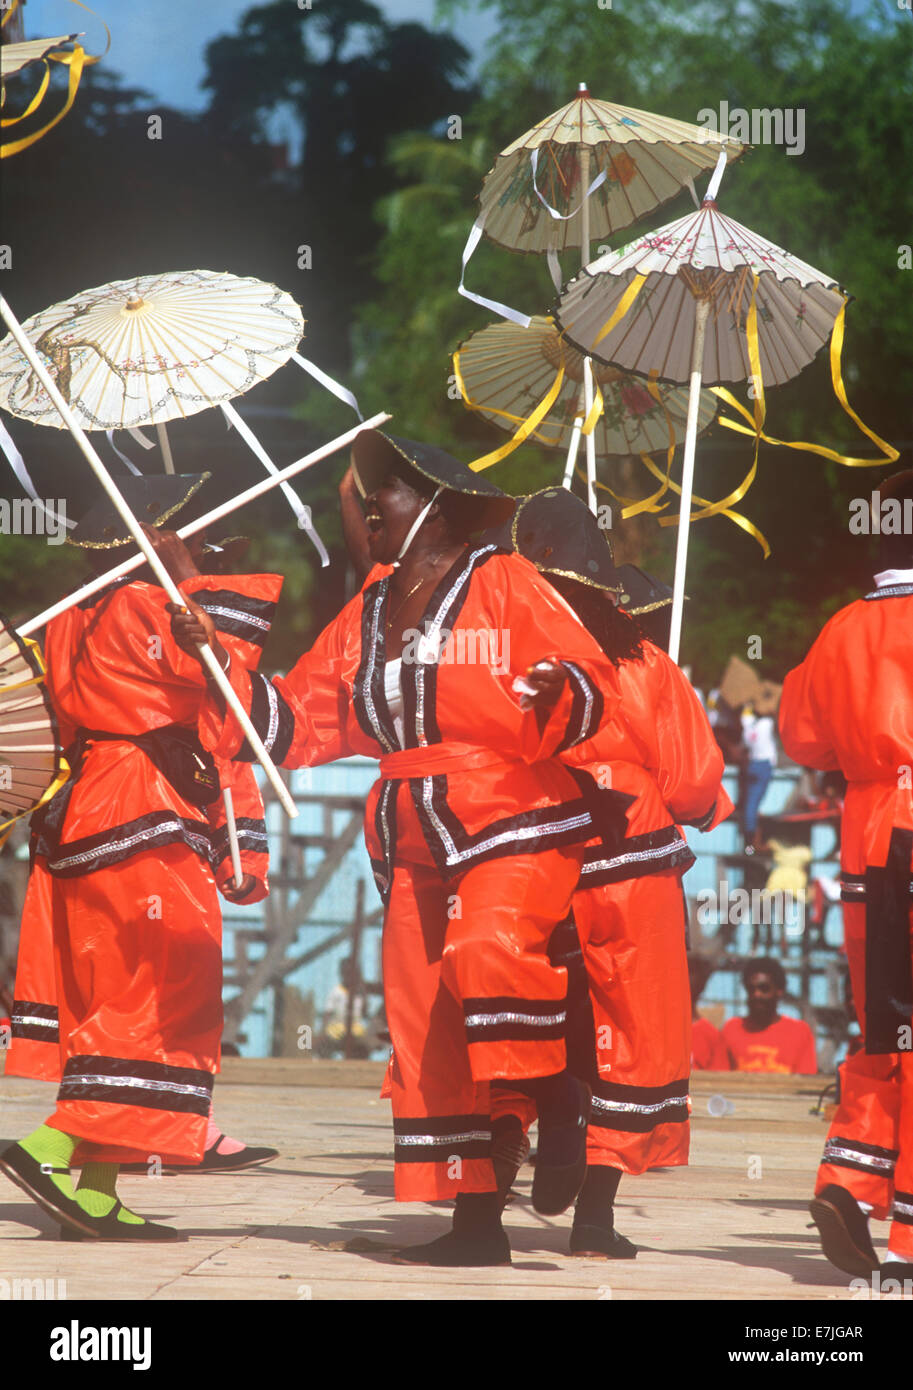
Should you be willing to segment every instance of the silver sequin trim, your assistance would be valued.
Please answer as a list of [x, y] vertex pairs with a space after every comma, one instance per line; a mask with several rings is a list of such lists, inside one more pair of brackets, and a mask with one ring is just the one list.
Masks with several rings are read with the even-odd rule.
[[241, 611], [204, 603], [200, 605], [207, 613], [229, 618], [258, 628], [264, 631], [269, 631], [271, 624], [266, 620]]
[[210, 843], [208, 839], [187, 830], [178, 820], [164, 823], [119, 841], [109, 842], [92, 850], [75, 855], [56, 859], [50, 866], [52, 870], [92, 862], [97, 860], [106, 861], [111, 854], [140, 845], [144, 842], [159, 837], [164, 833], [177, 832], [207, 859], [210, 852]]
[[529, 1026], [544, 1026], [564, 1023], [567, 1017], [566, 1012], [546, 1015], [535, 1015], [517, 1012], [502, 1012], [498, 1013], [479, 1013], [466, 1016], [465, 1021], [466, 1027], [488, 1027], [506, 1023], [517, 1023]]
[[892, 1173], [896, 1164], [896, 1160], [873, 1155], [850, 1148], [837, 1145], [830, 1141], [826, 1141], [823, 1159], [825, 1163], [834, 1158], [850, 1159], [856, 1163], [869, 1167], [881, 1172]]
[[394, 1146], [422, 1146], [433, 1147], [450, 1146], [456, 1143], [474, 1141], [489, 1142], [492, 1136], [490, 1131], [468, 1131], [470, 1132], [455, 1133], [444, 1136], [436, 1135], [410, 1135], [394, 1136]]
[[585, 704], [580, 730], [567, 746], [571, 747], [588, 739], [593, 731], [591, 727], [594, 698], [592, 686], [581, 669], [571, 662], [564, 661], [560, 662], [576, 681], [584, 696]]
[[141, 1078], [127, 1076], [115, 1077], [104, 1075], [87, 1074], [78, 1076], [64, 1077], [61, 1083], [61, 1091], [70, 1088], [77, 1088], [87, 1085], [105, 1085], [117, 1087], [126, 1086], [141, 1089], [186, 1095], [191, 1095], [209, 1099], [211, 1095], [211, 1088], [201, 1087], [180, 1083], [161, 1081], [153, 1081]]
[[582, 868], [581, 875], [594, 873], [616, 868], [627, 864], [661, 859], [678, 853], [685, 844], [684, 839], [678, 839], [667, 845], [641, 851], [634, 851], [608, 859], [603, 859], [585, 863]]
[[591, 1103], [594, 1108], [614, 1113], [626, 1113], [653, 1114], [668, 1108], [680, 1107], [687, 1104], [688, 1096], [672, 1097], [650, 1104], [641, 1104], [632, 1102], [612, 1101], [593, 1095]]
[[13, 1013], [11, 1016], [11, 1024], [26, 1024], [46, 1028], [55, 1032], [59, 1031], [58, 1021], [49, 1019]]

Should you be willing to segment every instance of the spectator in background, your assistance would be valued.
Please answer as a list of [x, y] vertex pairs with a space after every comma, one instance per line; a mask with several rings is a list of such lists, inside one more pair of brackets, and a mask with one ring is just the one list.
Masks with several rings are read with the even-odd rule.
[[814, 1035], [808, 1023], [778, 1014], [777, 1009], [786, 992], [786, 978], [781, 962], [771, 958], [758, 958], [748, 963], [743, 972], [743, 983], [748, 996], [747, 1017], [730, 1019], [722, 1028], [722, 1039], [728, 1055], [728, 1068], [738, 1071], [803, 1074], [817, 1074], [817, 1065]]
[[767, 713], [757, 713], [751, 705], [746, 705], [743, 709], [741, 718], [743, 743], [747, 751], [743, 800], [740, 808], [742, 815], [746, 854], [754, 854], [761, 846], [758, 827], [758, 813], [777, 760], [777, 749], [774, 717]]
[[701, 1016], [698, 1010], [699, 999], [714, 969], [713, 965], [706, 958], [696, 954], [689, 954], [688, 967], [692, 1006], [692, 1070], [731, 1070], [729, 1057], [720, 1032], [709, 1020]]

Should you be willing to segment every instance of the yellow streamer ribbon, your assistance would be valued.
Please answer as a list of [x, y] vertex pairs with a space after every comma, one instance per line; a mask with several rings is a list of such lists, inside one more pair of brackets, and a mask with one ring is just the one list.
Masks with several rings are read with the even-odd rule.
[[[764, 551], [764, 559], [768, 558], [771, 552], [770, 546], [766, 538], [760, 530], [744, 516], [721, 503], [713, 503], [693, 493], [693, 501], [705, 508], [700, 513], [692, 513], [691, 520], [715, 514], [725, 515], [754, 538]], [[641, 458], [650, 471], [658, 478], [663, 479], [664, 475], [649, 456], [645, 455]], [[679, 516], [660, 518], [659, 524], [667, 526], [679, 524]], [[681, 495], [681, 488], [670, 479], [669, 486], [675, 494]]]
[[592, 345], [593, 350], [610, 333], [625, 316], [645, 283], [647, 277], [643, 274], [637, 274], [631, 282], [611, 317], [599, 332]]
[[62, 110], [39, 130], [30, 135], [4, 145], [0, 150], [0, 158], [10, 157], [28, 148], [42, 138], [67, 115], [75, 100], [86, 58], [84, 51], [80, 45], [76, 45], [71, 54], [60, 51], [47, 56], [69, 67], [69, 82], [67, 100]]
[[594, 399], [589, 412], [582, 426], [581, 433], [585, 436], [591, 435], [604, 410], [604, 400], [600, 387], [593, 377]]
[[[845, 303], [841, 307], [833, 326], [830, 343], [830, 361], [833, 389], [841, 406], [861, 431], [876, 444], [884, 457], [876, 459], [864, 459], [847, 456], [826, 447], [799, 441], [783, 441], [765, 434], [760, 427], [763, 423], [763, 412], [759, 423], [756, 401], [753, 429], [722, 416], [718, 417], [719, 423], [742, 434], [756, 434], [756, 448], [760, 441], [775, 446], [810, 452], [847, 467], [873, 467], [895, 462], [900, 452], [866, 426], [849, 404], [841, 373], [841, 359], [845, 328]], [[752, 425], [752, 417], [736, 398], [723, 387], [711, 388], [716, 395]], [[757, 367], [757, 379], [761, 391], [760, 371]], [[752, 371], [756, 370], [752, 362]]]
[[65, 759], [61, 756], [59, 760], [59, 770], [52, 783], [46, 790], [38, 802], [27, 810], [0, 823], [0, 848], [2, 848], [12, 829], [17, 822], [32, 814], [49, 801], [66, 783], [70, 776], [70, 769]]
[[6, 13], [2, 19], [0, 19], [0, 28], [4, 27], [12, 17], [19, 5], [19, 0], [11, 0]]
[[[511, 453], [530, 436], [548, 413], [559, 395], [564, 380], [565, 370], [562, 364], [558, 369], [554, 382], [543, 398], [526, 419], [521, 421], [519, 427], [508, 442], [499, 448], [471, 462], [468, 466], [474, 471], [480, 471], [498, 462]], [[454, 374], [463, 399], [469, 408], [480, 410], [479, 406], [471, 400], [466, 389], [460, 366], [460, 355], [457, 351], [453, 356]], [[507, 412], [496, 412], [503, 415]]]
[[[50, 81], [50, 65], [46, 56], [42, 61], [45, 69], [44, 76], [36, 94], [24, 112], [18, 116], [0, 120], [0, 127], [7, 127], [18, 123], [34, 113], [39, 107], [47, 92]], [[5, 86], [3, 86], [0, 96], [0, 105], [5, 104], [6, 94]]]
[[[64, 50], [51, 51], [44, 57], [45, 73], [38, 94], [32, 99], [27, 110], [17, 117], [0, 122], [4, 126], [12, 125], [34, 113], [47, 93], [50, 77], [49, 59], [69, 68], [69, 79], [67, 99], [63, 108], [55, 117], [39, 130], [28, 136], [0, 147], [0, 158], [9, 157], [22, 151], [38, 141], [66, 116], [74, 103], [84, 67], [93, 65], [105, 57], [111, 46], [111, 32], [104, 19], [81, 0], [69, 0], [76, 6], [102, 23], [106, 33], [106, 45], [101, 54], [89, 55], [80, 44], [76, 44], [71, 52]], [[2, 21], [4, 26], [18, 7], [19, 0], [13, 0]]]

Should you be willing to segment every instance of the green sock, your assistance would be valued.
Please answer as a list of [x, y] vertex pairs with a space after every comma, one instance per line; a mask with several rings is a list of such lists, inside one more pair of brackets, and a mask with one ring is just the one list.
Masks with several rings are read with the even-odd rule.
[[[80, 1140], [61, 1131], [43, 1124], [19, 1142], [20, 1146], [41, 1165], [68, 1170], [75, 1149]], [[64, 1196], [74, 1198], [74, 1191], [69, 1171], [61, 1173], [49, 1174], [53, 1183]]]
[[[112, 1211], [117, 1202], [116, 1187], [119, 1165], [112, 1163], [89, 1162], [83, 1165], [82, 1172], [76, 1191], [76, 1200], [86, 1213], [93, 1217], [104, 1217]], [[144, 1219], [123, 1206], [118, 1213], [117, 1220], [126, 1224], [144, 1224]]]

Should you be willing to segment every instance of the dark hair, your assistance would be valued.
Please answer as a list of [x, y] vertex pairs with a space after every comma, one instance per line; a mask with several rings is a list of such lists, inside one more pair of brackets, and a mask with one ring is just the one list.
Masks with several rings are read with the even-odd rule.
[[623, 660], [644, 661], [643, 635], [635, 621], [616, 608], [606, 592], [565, 576], [545, 574], [553, 586], [568, 602], [587, 629], [599, 644], [611, 663], [617, 667]]
[[[908, 531], [886, 534], [881, 530], [879, 537], [878, 554], [880, 566], [884, 569], [907, 569], [913, 567], [913, 535]], [[884, 480], [878, 488], [880, 503], [891, 498], [900, 501], [901, 513], [908, 509], [904, 506], [905, 502], [913, 501], [913, 470], [905, 470]]]
[[757, 974], [762, 973], [769, 975], [774, 984], [775, 988], [785, 991], [787, 985], [785, 972], [781, 963], [776, 959], [768, 957], [753, 959], [746, 964], [742, 972], [742, 982], [747, 992], [750, 978]]

